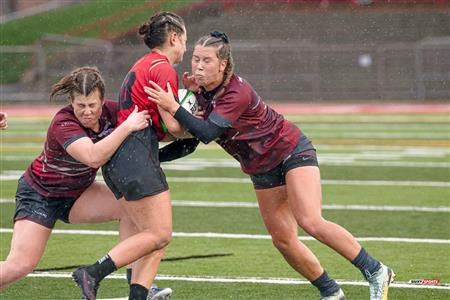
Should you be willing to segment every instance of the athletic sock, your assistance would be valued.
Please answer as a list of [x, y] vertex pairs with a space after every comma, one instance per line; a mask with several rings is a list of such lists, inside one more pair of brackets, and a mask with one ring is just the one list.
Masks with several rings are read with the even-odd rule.
[[108, 254], [107, 254], [96, 262], [96, 263], [92, 265], [87, 267], [87, 270], [89, 274], [95, 278], [97, 282], [99, 282], [105, 277], [118, 269], [117, 268], [116, 266]]
[[143, 286], [139, 284], [131, 284], [130, 286], [130, 290], [129, 299], [127, 300], [146, 300], [149, 290]]
[[131, 268], [127, 268], [126, 271], [126, 276], [128, 284], [129, 285], [131, 285], [132, 271], [132, 269]]
[[322, 297], [326, 297], [330, 296], [339, 291], [340, 287], [334, 279], [330, 278], [325, 270], [324, 271], [321, 276], [315, 280], [311, 282], [314, 286], [318, 288], [320, 293]]
[[367, 280], [375, 273], [380, 269], [381, 265], [381, 263], [368, 254], [364, 248], [361, 248], [360, 252], [352, 262], [352, 264], [359, 268], [361, 272], [366, 279]]

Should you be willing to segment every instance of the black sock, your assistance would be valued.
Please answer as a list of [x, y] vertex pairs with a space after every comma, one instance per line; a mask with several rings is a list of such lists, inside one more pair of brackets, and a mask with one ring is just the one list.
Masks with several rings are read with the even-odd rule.
[[361, 272], [366, 279], [367, 281], [371, 276], [371, 275], [378, 271], [381, 266], [381, 263], [377, 260], [375, 259], [366, 252], [364, 248], [361, 248], [360, 252], [352, 262], [352, 264], [359, 268]]
[[149, 290], [143, 286], [139, 284], [131, 284], [130, 286], [130, 290], [129, 299], [127, 300], [146, 300]]
[[129, 285], [131, 285], [132, 274], [132, 270], [131, 268], [127, 268], [126, 272], [126, 276], [128, 284]]
[[335, 280], [329, 277], [326, 271], [324, 271], [321, 276], [315, 280], [311, 282], [312, 284], [318, 288], [322, 297], [327, 297], [332, 295], [338, 291], [339, 291], [340, 287]]
[[89, 274], [94, 277], [97, 281], [98, 282], [108, 275], [117, 270], [116, 266], [108, 254], [107, 254], [96, 262], [96, 263], [92, 265], [87, 267], [87, 270]]

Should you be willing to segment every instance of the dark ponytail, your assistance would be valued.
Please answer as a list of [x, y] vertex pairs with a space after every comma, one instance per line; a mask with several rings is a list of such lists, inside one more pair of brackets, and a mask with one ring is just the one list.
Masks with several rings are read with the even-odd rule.
[[145, 44], [151, 49], [158, 47], [164, 44], [170, 32], [175, 32], [179, 34], [185, 33], [185, 27], [183, 19], [175, 13], [167, 12], [160, 12], [151, 17], [149, 21], [141, 25], [138, 31], [142, 38]]

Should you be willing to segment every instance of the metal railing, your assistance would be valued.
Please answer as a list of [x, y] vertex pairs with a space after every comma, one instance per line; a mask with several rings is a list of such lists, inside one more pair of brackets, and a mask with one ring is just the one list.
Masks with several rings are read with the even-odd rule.
[[[288, 101], [390, 99], [401, 100], [450, 99], [450, 37], [428, 38], [418, 42], [379, 44], [375, 46], [360, 44], [324, 45], [301, 41], [280, 41], [276, 40], [248, 42], [233, 41], [233, 54], [236, 73], [247, 79], [264, 99], [274, 101]], [[32, 57], [31, 64], [18, 83], [0, 86], [2, 101], [41, 101], [47, 99], [50, 86], [62, 76], [76, 67], [84, 65], [97, 65], [104, 75], [107, 85], [107, 95], [112, 98], [117, 98], [117, 93], [124, 76], [137, 59], [149, 51], [143, 45], [129, 46], [115, 46], [102, 40], [70, 38], [59, 36], [48, 36], [37, 45], [31, 46], [0, 47], [2, 55], [8, 53], [27, 53]], [[185, 71], [190, 71], [190, 58], [192, 53], [188, 50], [183, 63], [176, 67], [179, 74]]]

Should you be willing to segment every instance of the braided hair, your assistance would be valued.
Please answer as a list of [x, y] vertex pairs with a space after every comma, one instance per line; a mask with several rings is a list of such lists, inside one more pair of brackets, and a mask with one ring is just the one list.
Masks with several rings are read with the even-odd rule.
[[175, 32], [179, 35], [185, 33], [185, 27], [184, 22], [182, 18], [176, 14], [171, 12], [160, 12], [151, 17], [149, 21], [141, 25], [139, 29], [139, 33], [141, 36], [145, 44], [151, 49], [160, 46], [164, 44], [170, 32]]
[[53, 85], [51, 91], [50, 100], [53, 100], [55, 97], [60, 96], [68, 95], [72, 101], [74, 98], [74, 93], [80, 94], [85, 96], [89, 95], [96, 90], [98, 90], [100, 94], [100, 99], [103, 100], [105, 93], [105, 84], [103, 79], [99, 71], [96, 67], [86, 66], [75, 69], [70, 73], [72, 74], [67, 75]]
[[209, 34], [210, 35], [205, 35], [199, 38], [195, 45], [196, 46], [198, 45], [204, 47], [213, 47], [217, 49], [216, 53], [219, 60], [227, 60], [227, 64], [224, 71], [224, 76], [222, 86], [226, 86], [229, 82], [233, 74], [234, 68], [234, 63], [231, 51], [231, 46], [228, 38], [226, 34], [222, 32], [214, 31]]

